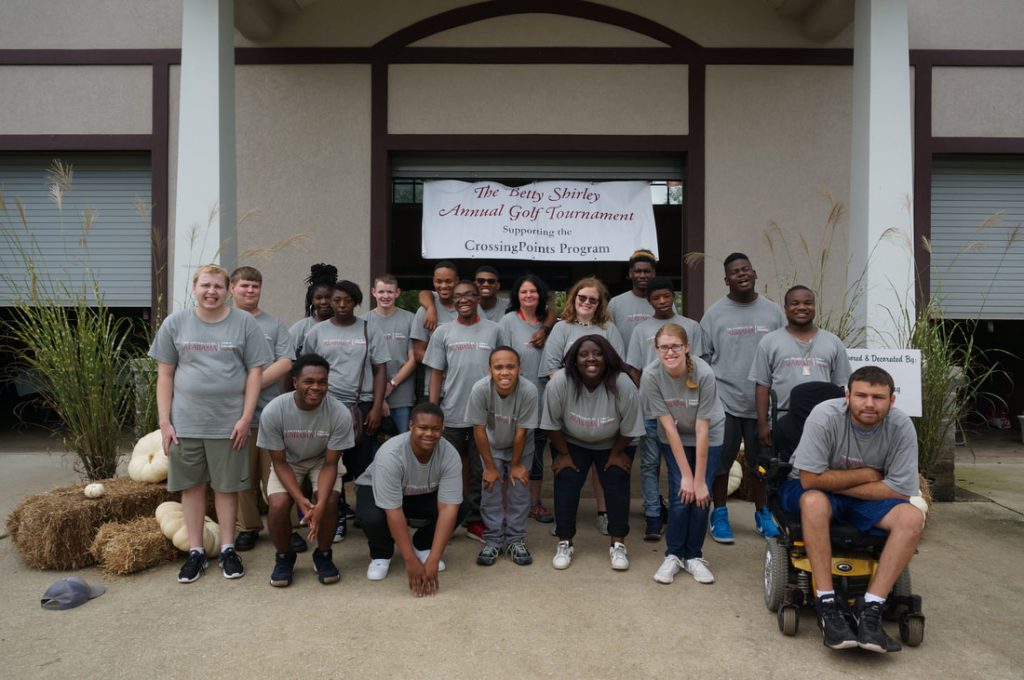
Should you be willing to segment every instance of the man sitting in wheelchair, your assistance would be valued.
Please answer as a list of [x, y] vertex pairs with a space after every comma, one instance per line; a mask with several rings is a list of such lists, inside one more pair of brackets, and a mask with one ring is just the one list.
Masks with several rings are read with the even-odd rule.
[[[812, 409], [791, 462], [794, 468], [779, 491], [780, 506], [787, 512], [800, 513], [803, 539], [814, 580], [819, 621], [825, 645], [834, 649], [859, 647], [876, 652], [900, 651], [900, 644], [888, 637], [882, 626], [883, 606], [897, 579], [909, 563], [919, 543], [924, 519], [922, 513], [907, 500], [919, 491], [917, 437], [910, 417], [894, 406], [894, 383], [888, 372], [876, 366], [865, 366], [851, 373], [845, 398], [825, 400]], [[863, 533], [881, 530], [889, 534], [864, 597], [857, 599], [853, 613], [854, 631], [844, 613], [845, 603], [836, 597], [832, 582], [830, 526], [831, 519], [851, 524]]]

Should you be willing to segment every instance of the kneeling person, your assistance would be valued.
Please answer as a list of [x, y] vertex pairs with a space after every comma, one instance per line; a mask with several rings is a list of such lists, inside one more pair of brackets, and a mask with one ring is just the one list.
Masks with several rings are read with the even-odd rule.
[[[410, 588], [414, 596], [434, 595], [438, 589], [438, 574], [446, 569], [441, 557], [457, 523], [463, 519], [465, 511], [462, 501], [462, 464], [456, 448], [443, 438], [444, 416], [439, 406], [428, 401], [414, 407], [410, 413], [410, 431], [391, 438], [379, 449], [373, 462], [356, 481], [357, 503], [356, 513], [368, 541], [371, 561], [367, 571], [368, 580], [381, 580], [387, 577], [396, 542], [405, 562]], [[410, 534], [409, 520], [419, 521], [420, 527], [414, 534]]]
[[532, 557], [525, 544], [526, 528], [530, 507], [529, 476], [534, 453], [533, 431], [539, 424], [538, 396], [536, 387], [529, 381], [520, 379], [519, 354], [509, 346], [500, 346], [492, 350], [489, 359], [489, 376], [479, 380], [472, 387], [467, 408], [467, 420], [472, 424], [474, 440], [483, 464], [481, 514], [485, 527], [484, 537], [485, 546], [478, 555], [477, 564], [491, 566], [506, 548], [511, 560], [519, 565], [532, 564]]
[[[340, 581], [340, 573], [333, 563], [332, 544], [336, 523], [340, 480], [339, 464], [340, 452], [354, 446], [352, 419], [347, 408], [337, 400], [327, 399], [329, 363], [318, 354], [304, 354], [295, 361], [291, 371], [294, 391], [277, 397], [266, 406], [261, 417], [257, 446], [269, 450], [272, 466], [267, 486], [269, 511], [268, 522], [276, 553], [276, 564], [270, 580], [271, 586], [282, 587], [291, 584], [296, 554], [291, 546], [291, 505], [295, 502], [309, 527], [309, 539], [318, 543], [313, 555], [314, 567], [321, 583], [328, 584]], [[311, 482], [316, 502], [312, 504], [300, 488], [307, 477]]]
[[[882, 626], [883, 605], [897, 579], [909, 563], [919, 543], [924, 518], [919, 510], [907, 501], [919, 491], [917, 435], [909, 416], [894, 407], [894, 383], [889, 373], [876, 366], [865, 366], [851, 373], [846, 397], [824, 401], [811, 410], [794, 456], [791, 476], [780, 489], [780, 501], [785, 512], [800, 512], [803, 537], [816, 588], [818, 615], [826, 646], [837, 649], [859, 646], [874, 652], [898, 651], [901, 645], [888, 637]], [[833, 589], [830, 523], [833, 517], [867, 533], [879, 528], [889, 535], [863, 599], [858, 599], [854, 613], [856, 634], [851, 628]]]

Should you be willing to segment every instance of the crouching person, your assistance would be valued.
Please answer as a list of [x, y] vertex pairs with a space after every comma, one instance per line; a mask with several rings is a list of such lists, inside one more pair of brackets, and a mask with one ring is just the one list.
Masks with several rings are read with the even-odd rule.
[[[438, 573], [445, 570], [442, 555], [456, 525], [464, 519], [465, 509], [462, 505], [462, 465], [457, 449], [443, 438], [444, 418], [440, 406], [427, 402], [415, 406], [411, 411], [409, 432], [391, 438], [379, 449], [373, 462], [356, 481], [357, 503], [356, 513], [368, 541], [371, 561], [367, 571], [368, 580], [382, 580], [387, 576], [396, 544], [404, 560], [411, 592], [416, 597], [436, 594], [438, 587]], [[410, 519], [420, 527], [413, 534], [409, 527]]]
[[[314, 568], [321, 584], [330, 584], [340, 580], [340, 573], [334, 564], [331, 546], [337, 521], [338, 498], [340, 490], [340, 451], [354, 446], [352, 419], [347, 408], [337, 400], [327, 399], [329, 362], [318, 354], [304, 354], [294, 362], [291, 372], [294, 391], [277, 397], [266, 406], [262, 414], [258, 434], [258, 446], [269, 451], [272, 463], [267, 489], [269, 510], [268, 522], [276, 553], [275, 566], [269, 582], [274, 587], [291, 585], [296, 555], [291, 543], [291, 505], [295, 502], [309, 527], [309, 539], [318, 545], [313, 554]], [[300, 489], [307, 477], [312, 485], [315, 503], [310, 501]]]

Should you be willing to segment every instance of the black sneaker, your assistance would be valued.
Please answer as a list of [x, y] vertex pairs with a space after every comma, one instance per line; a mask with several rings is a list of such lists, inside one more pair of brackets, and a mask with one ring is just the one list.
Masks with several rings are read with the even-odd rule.
[[524, 542], [518, 542], [512, 544], [507, 547], [508, 554], [513, 563], [517, 565], [523, 566], [531, 564], [533, 560], [532, 556], [526, 546]]
[[340, 543], [347, 537], [347, 522], [344, 517], [339, 517], [334, 536], [332, 540], [333, 543]]
[[483, 566], [490, 566], [494, 564], [502, 552], [501, 548], [490, 546], [486, 546], [479, 551], [476, 560], [476, 564]]
[[339, 500], [338, 508], [339, 512], [339, 516], [349, 520], [353, 520], [356, 519], [356, 515], [350, 505], [345, 501]]
[[874, 602], [866, 603], [861, 597], [855, 602], [854, 617], [857, 623], [857, 643], [861, 648], [878, 653], [896, 652], [902, 649], [901, 644], [887, 635], [882, 624], [882, 616], [885, 602]]
[[824, 645], [833, 649], [844, 649], [858, 647], [857, 637], [851, 628], [844, 614], [842, 606], [836, 601], [834, 594], [820, 597], [817, 602], [818, 622], [823, 634]]
[[208, 561], [205, 552], [196, 550], [192, 550], [189, 554], [185, 562], [179, 572], [177, 579], [179, 583], [191, 583], [196, 581], [205, 571], [208, 565]]
[[241, 561], [234, 548], [228, 548], [221, 552], [218, 563], [222, 569], [224, 578], [229, 579], [234, 579], [241, 578], [244, 574], [244, 568]]
[[308, 547], [306, 542], [298, 532], [292, 532], [289, 546], [290, 550], [295, 553], [303, 553], [307, 551]]
[[321, 552], [319, 548], [315, 548], [312, 555], [315, 571], [321, 584], [332, 584], [338, 582], [341, 577], [340, 573], [333, 562], [333, 550], [329, 549], [325, 552]]
[[284, 554], [276, 553], [275, 558], [275, 566], [269, 581], [271, 586], [278, 587], [288, 587], [292, 582], [294, 564], [296, 560], [296, 555], [293, 551]]
[[663, 526], [663, 523], [660, 516], [647, 516], [643, 540], [651, 542], [660, 540]]
[[259, 535], [259, 531], [242, 531], [238, 533], [235, 542], [235, 549], [240, 552], [252, 550], [255, 546], [258, 540]]

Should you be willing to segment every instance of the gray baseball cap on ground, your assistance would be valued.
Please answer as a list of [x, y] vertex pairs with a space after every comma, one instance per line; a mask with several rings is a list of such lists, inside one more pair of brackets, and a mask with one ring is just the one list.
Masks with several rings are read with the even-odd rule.
[[90, 585], [79, 577], [66, 577], [56, 581], [46, 590], [41, 601], [41, 605], [44, 609], [57, 610], [63, 610], [76, 607], [106, 592], [106, 587], [102, 585]]

